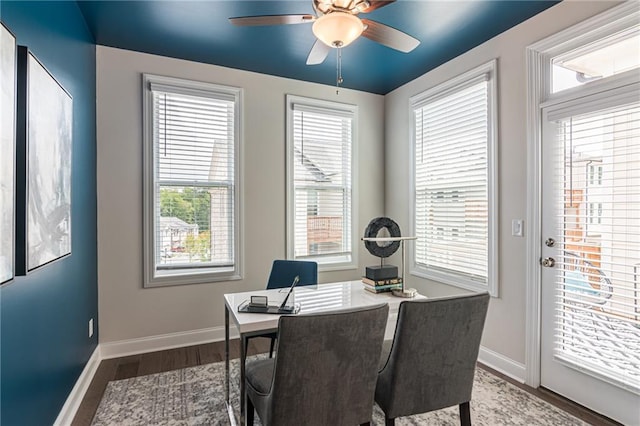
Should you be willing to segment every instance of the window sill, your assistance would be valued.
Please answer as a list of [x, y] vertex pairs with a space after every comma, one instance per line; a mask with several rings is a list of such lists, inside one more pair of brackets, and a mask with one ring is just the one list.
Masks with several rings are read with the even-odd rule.
[[350, 270], [354, 270], [358, 269], [358, 265], [348, 264], [318, 264], [318, 268], [319, 272], [328, 272], [335, 271]]
[[357, 262], [352, 255], [336, 255], [338, 256], [333, 256], [312, 257], [314, 256], [296, 258], [295, 260], [313, 261], [317, 263], [319, 272], [325, 272], [345, 270], [354, 270], [358, 268]]
[[414, 267], [410, 270], [410, 274], [417, 277], [431, 280], [440, 283], [467, 290], [478, 292], [483, 292], [488, 291], [492, 297], [498, 297], [497, 285], [492, 288], [489, 285], [473, 281], [467, 278], [428, 270], [421, 268]]
[[214, 273], [212, 272], [192, 273], [186, 274], [187, 273], [175, 271], [174, 273], [156, 273], [156, 275], [152, 277], [145, 277], [144, 284], [144, 288], [149, 288], [184, 285], [219, 282], [241, 280], [242, 276], [236, 271], [231, 270], [227, 271]]

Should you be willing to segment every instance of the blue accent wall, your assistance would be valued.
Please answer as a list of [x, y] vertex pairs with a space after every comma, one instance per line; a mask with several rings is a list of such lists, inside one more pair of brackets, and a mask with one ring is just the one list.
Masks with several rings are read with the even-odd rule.
[[[16, 36], [18, 44], [27, 46], [73, 97], [72, 206], [72, 255], [16, 279], [0, 288], [0, 424], [7, 426], [45, 425], [53, 423], [80, 374], [97, 345], [97, 242], [96, 183], [96, 141], [95, 44], [76, 2], [0, 1], [0, 18]], [[92, 317], [96, 328], [92, 338], [88, 338], [88, 322]]]

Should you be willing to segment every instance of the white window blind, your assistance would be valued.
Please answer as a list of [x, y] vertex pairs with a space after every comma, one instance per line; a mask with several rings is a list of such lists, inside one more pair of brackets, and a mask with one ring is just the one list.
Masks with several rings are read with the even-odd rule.
[[288, 178], [292, 200], [289, 215], [290, 244], [293, 248], [293, 259], [312, 259], [321, 264], [352, 262], [352, 161], [354, 110], [350, 108], [338, 109], [292, 102], [290, 106], [290, 130], [289, 155], [290, 161]]
[[415, 199], [414, 226], [415, 233], [418, 238], [415, 244], [415, 272], [446, 282], [472, 288], [488, 289], [492, 270], [490, 257], [492, 241], [492, 228], [490, 214], [490, 189], [491, 185], [490, 160], [492, 153], [492, 100], [491, 69], [463, 78], [458, 78], [456, 82], [441, 90], [436, 90], [413, 104], [414, 120], [414, 195]]
[[149, 169], [152, 174], [150, 201], [152, 205], [151, 230], [152, 267], [154, 277], [173, 277], [177, 275], [228, 274], [236, 270], [237, 195], [236, 186], [236, 94], [155, 82], [152, 80], [149, 84], [152, 113], [150, 123], [152, 135], [152, 155]]
[[556, 316], [555, 355], [640, 392], [640, 103], [636, 102], [594, 112], [576, 112], [564, 111], [549, 118], [555, 123], [557, 143], [564, 151], [555, 174], [561, 198], [559, 205], [565, 206], [559, 213], [562, 239], [560, 258], [556, 266]]

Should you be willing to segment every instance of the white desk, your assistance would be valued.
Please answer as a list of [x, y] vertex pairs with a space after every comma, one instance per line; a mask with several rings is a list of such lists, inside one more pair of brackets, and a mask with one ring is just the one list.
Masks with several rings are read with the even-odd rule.
[[[364, 290], [361, 280], [344, 282], [332, 283], [298, 287], [294, 289], [294, 303], [301, 305], [299, 314], [304, 314], [363, 307], [384, 303], [389, 304], [389, 317], [385, 334], [385, 340], [393, 337], [399, 306], [402, 301], [420, 299], [425, 297], [418, 294], [414, 299], [406, 299], [395, 297], [389, 293], [375, 294]], [[248, 313], [238, 313], [238, 306], [256, 295], [268, 296], [269, 304], [280, 304], [289, 289], [281, 289], [254, 291], [239, 293], [225, 294], [225, 352], [226, 386], [225, 393], [227, 408], [232, 424], [236, 424], [229, 397], [230, 374], [229, 369], [229, 320], [230, 316], [240, 335], [240, 422], [244, 425], [245, 413], [245, 369], [244, 360], [246, 355], [247, 341], [249, 337], [277, 330], [280, 315]]]

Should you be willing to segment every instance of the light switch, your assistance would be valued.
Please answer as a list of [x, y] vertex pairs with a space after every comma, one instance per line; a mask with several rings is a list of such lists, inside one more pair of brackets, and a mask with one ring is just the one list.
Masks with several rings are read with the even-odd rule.
[[512, 222], [512, 236], [516, 236], [521, 237], [524, 235], [524, 221], [520, 219], [513, 219]]

